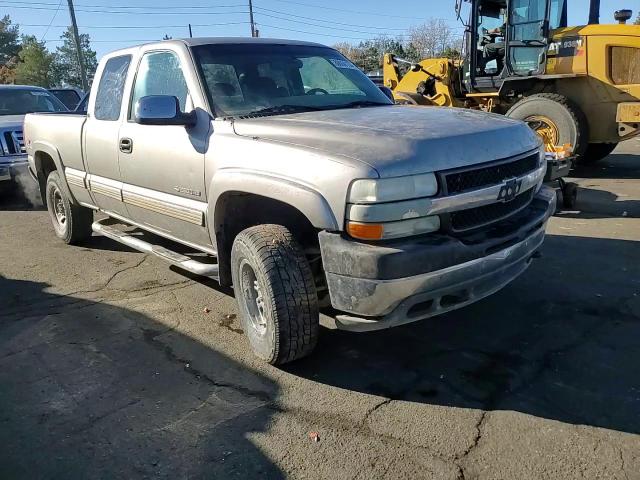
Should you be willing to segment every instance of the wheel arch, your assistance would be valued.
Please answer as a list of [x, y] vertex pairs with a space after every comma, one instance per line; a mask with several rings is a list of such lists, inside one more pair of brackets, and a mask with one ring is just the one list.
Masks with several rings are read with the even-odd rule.
[[69, 188], [64, 171], [64, 165], [60, 154], [56, 147], [48, 143], [39, 141], [33, 143], [33, 154], [35, 174], [38, 181], [41, 197], [45, 203], [45, 191], [47, 178], [50, 172], [56, 170], [60, 172], [60, 182], [65, 194], [72, 202], [77, 203]]
[[301, 244], [309, 250], [319, 249], [317, 232], [321, 230], [334, 231], [339, 229], [336, 219], [327, 201], [320, 193], [302, 185], [286, 180], [259, 175], [249, 172], [234, 171], [219, 174], [214, 177], [209, 194], [208, 227], [217, 252], [220, 271], [220, 284], [231, 285], [230, 256], [234, 238], [243, 230], [252, 226], [271, 223], [286, 226]]

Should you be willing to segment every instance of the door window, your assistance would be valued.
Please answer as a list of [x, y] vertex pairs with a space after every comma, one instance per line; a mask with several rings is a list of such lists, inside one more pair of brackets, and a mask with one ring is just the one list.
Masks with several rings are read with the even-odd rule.
[[161, 95], [174, 96], [178, 98], [181, 110], [185, 111], [186, 102], [188, 94], [188, 89], [184, 75], [177, 55], [171, 52], [154, 52], [145, 54], [140, 63], [136, 77], [132, 97], [129, 119], [133, 118], [135, 106], [139, 99], [146, 96], [155, 95]]
[[524, 75], [530, 75], [541, 73], [547, 41], [545, 28], [547, 16], [547, 0], [512, 0], [509, 4], [509, 30], [508, 34], [509, 44], [508, 60], [515, 74]]
[[99, 120], [114, 121], [119, 120], [126, 77], [131, 60], [131, 56], [127, 55], [112, 58], [107, 61], [99, 83], [98, 89], [95, 102], [94, 113], [95, 118]]

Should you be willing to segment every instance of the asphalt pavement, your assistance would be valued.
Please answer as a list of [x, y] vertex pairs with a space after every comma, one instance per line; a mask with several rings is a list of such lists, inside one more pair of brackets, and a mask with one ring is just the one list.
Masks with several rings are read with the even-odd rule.
[[358, 334], [323, 328], [318, 349], [312, 357], [283, 368], [268, 367], [253, 358], [241, 329], [232, 295], [212, 282], [189, 276], [159, 260], [97, 236], [78, 248], [64, 245], [54, 237], [47, 212], [12, 191], [0, 197], [0, 479], [73, 478], [354, 479], [640, 479], [640, 140], [631, 140], [602, 163], [575, 172], [580, 188], [578, 210], [562, 212], [551, 220], [542, 254], [526, 273], [502, 291], [470, 307], [429, 320], [381, 332]]

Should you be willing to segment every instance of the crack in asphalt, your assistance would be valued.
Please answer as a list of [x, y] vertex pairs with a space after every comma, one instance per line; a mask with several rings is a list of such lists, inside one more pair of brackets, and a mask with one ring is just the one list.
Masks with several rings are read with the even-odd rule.
[[459, 480], [465, 480], [466, 478], [464, 467], [461, 464], [464, 460], [478, 445], [483, 435], [483, 428], [485, 421], [488, 416], [489, 412], [485, 410], [483, 410], [479, 419], [475, 426], [476, 434], [471, 444], [462, 454], [456, 455], [453, 463], [458, 468], [459, 472]]
[[133, 270], [141, 266], [149, 257], [146, 253], [141, 260], [135, 264], [124, 268], [113, 273], [102, 286], [94, 289], [82, 290], [75, 291], [66, 295], [75, 295], [81, 293], [96, 293], [107, 288], [114, 279], [119, 275], [123, 273], [128, 271]]
[[[219, 388], [227, 388], [237, 392], [248, 397], [257, 399], [266, 404], [269, 404], [274, 402], [269, 393], [264, 391], [252, 389], [231, 383], [217, 381], [199, 370], [191, 366], [184, 370], [192, 375], [196, 380], [205, 382], [212, 386]], [[183, 366], [187, 364], [193, 365], [190, 360], [179, 357], [170, 346], [160, 342], [155, 339], [174, 328], [170, 327], [163, 331], [159, 331], [151, 329], [142, 329], [143, 337], [145, 342], [164, 353], [165, 357], [173, 363]]]

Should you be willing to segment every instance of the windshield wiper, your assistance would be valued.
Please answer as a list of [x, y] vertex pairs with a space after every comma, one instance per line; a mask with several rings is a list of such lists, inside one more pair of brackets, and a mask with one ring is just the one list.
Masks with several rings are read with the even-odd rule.
[[248, 113], [241, 115], [245, 117], [267, 115], [279, 114], [302, 113], [300, 112], [316, 111], [323, 110], [316, 107], [300, 105], [286, 105], [281, 105], [264, 108], [259, 110]]

